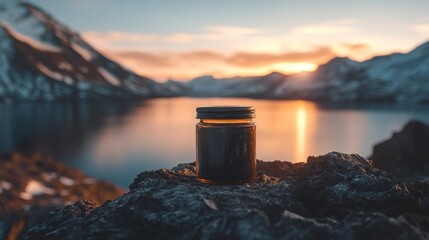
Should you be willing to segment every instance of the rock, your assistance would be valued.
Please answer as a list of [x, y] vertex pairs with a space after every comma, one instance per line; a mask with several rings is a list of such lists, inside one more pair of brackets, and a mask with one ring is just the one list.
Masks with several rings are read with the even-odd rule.
[[20, 238], [22, 232], [27, 230], [40, 221], [51, 211], [59, 207], [63, 207], [67, 204], [71, 204], [81, 199], [88, 199], [98, 204], [117, 197], [123, 194], [123, 190], [107, 182], [95, 180], [86, 176], [82, 172], [66, 167], [61, 163], [52, 159], [36, 154], [29, 156], [15, 153], [0, 156], [0, 239], [15, 239]]
[[392, 173], [397, 177], [404, 180], [415, 179], [425, 177], [429, 177], [429, 126], [424, 123], [417, 121], [409, 121], [399, 133], [394, 133], [390, 139], [374, 146], [373, 150], [373, 154], [370, 158], [374, 163], [375, 166], [379, 168]]
[[130, 186], [130, 191], [121, 197], [97, 207], [93, 202], [82, 201], [58, 210], [43, 222], [26, 233], [25, 239], [280, 239], [429, 239], [429, 182], [405, 183], [395, 181], [392, 175], [374, 167], [372, 162], [359, 156], [333, 152], [319, 157], [309, 157], [306, 163], [292, 164], [288, 162], [257, 162], [257, 179], [251, 183], [239, 185], [205, 185], [195, 180], [195, 164], [181, 164], [170, 170], [165, 169], [140, 173]]

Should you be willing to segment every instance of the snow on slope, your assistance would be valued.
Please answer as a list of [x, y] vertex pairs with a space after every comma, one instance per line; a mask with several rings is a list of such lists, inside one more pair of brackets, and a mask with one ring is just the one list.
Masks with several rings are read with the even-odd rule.
[[47, 76], [53, 79], [61, 81], [61, 80], [63, 77], [63, 75], [61, 73], [55, 72], [52, 71], [43, 65], [38, 63], [36, 63], [36, 67], [43, 73]]
[[222, 79], [216, 79], [211, 76], [204, 76], [182, 84], [175, 82], [168, 83], [172, 88], [181, 89], [186, 95], [195, 96], [248, 97], [286, 99], [305, 99], [317, 101], [336, 102], [360, 102], [364, 101], [375, 102], [390, 102], [423, 103], [429, 102], [429, 42], [418, 47], [409, 53], [381, 56], [362, 62], [357, 62], [345, 57], [337, 57], [324, 64], [319, 66], [315, 72], [306, 72], [290, 75], [284, 75], [276, 73], [258, 77], [238, 77]]
[[408, 53], [397, 53], [383, 56], [379, 56], [363, 62], [355, 62], [351, 60], [342, 58], [337, 58], [332, 60], [326, 64], [320, 66], [314, 73], [314, 77], [313, 82], [322, 84], [314, 84], [307, 92], [306, 98], [313, 100], [336, 102], [353, 101], [372, 101], [418, 103], [422, 103], [429, 102], [429, 43], [425, 43]]
[[47, 30], [46, 26], [43, 21], [44, 19], [44, 15], [34, 9], [30, 10], [26, 8], [21, 4], [17, 1], [11, 0], [0, 0], [0, 19], [12, 26], [15, 31], [27, 37], [42, 43], [52, 44], [56, 45], [52, 38], [45, 37]]
[[82, 97], [144, 97], [180, 95], [197, 96], [246, 97], [292, 99], [306, 99], [318, 101], [341, 102], [353, 101], [424, 102], [429, 102], [429, 42], [408, 53], [381, 56], [362, 62], [356, 62], [348, 58], [337, 57], [319, 67], [315, 72], [286, 75], [275, 73], [263, 76], [216, 79], [210, 76], [204, 76], [185, 83], [169, 81], [165, 86], [138, 75], [105, 57], [84, 41], [77, 32], [60, 23], [42, 10], [30, 4], [6, 0], [0, 0], [0, 99], [34, 100], [38, 99], [51, 100], [75, 96]]
[[16, 31], [5, 22], [2, 20], [0, 20], [0, 26], [6, 29], [13, 37], [19, 41], [23, 42], [38, 50], [42, 51], [55, 52], [61, 52], [61, 49], [48, 43], [43, 43], [38, 41], [40, 40], [33, 39]]
[[30, 4], [14, 1], [0, 0], [0, 99], [33, 100], [52, 100], [60, 98], [81, 97], [97, 98], [102, 97], [143, 97], [170, 96], [169, 91], [165, 86], [147, 78], [138, 75], [105, 57], [84, 41], [77, 32], [60, 23], [42, 10]]
[[[184, 84], [185, 94], [192, 96], [204, 96], [209, 97], [213, 96], [232, 97], [263, 97], [284, 80], [285, 75], [275, 72], [265, 76], [245, 77], [236, 77], [221, 79], [216, 79], [211, 76], [204, 76], [194, 79], [188, 83]], [[170, 86], [178, 83], [169, 82]]]
[[84, 58], [85, 60], [90, 61], [93, 59], [93, 56], [91, 52], [77, 44], [78, 43], [73, 42], [71, 45], [71, 46], [74, 50], [80, 54], [80, 56]]
[[121, 83], [119, 79], [118, 79], [108, 71], [106, 69], [99, 67], [98, 70], [103, 77], [113, 85], [117, 86], [121, 85]]

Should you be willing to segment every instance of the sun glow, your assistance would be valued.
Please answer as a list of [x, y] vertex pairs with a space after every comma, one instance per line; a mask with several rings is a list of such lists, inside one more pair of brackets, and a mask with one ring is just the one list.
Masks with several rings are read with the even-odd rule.
[[307, 119], [307, 114], [306, 110], [304, 106], [300, 106], [297, 110], [296, 115], [296, 141], [297, 145], [296, 150], [296, 155], [297, 153], [296, 159], [303, 159], [300, 161], [305, 161], [306, 145], [306, 139]]
[[287, 73], [309, 72], [314, 71], [317, 67], [317, 65], [312, 63], [280, 63], [273, 65], [273, 69], [280, 72]]

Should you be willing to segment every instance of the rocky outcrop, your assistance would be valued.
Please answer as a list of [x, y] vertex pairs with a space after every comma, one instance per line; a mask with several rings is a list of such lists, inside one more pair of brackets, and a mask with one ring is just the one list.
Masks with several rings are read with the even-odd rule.
[[393, 133], [393, 136], [388, 140], [374, 146], [373, 155], [369, 158], [373, 161], [375, 166], [386, 171], [393, 173], [398, 178], [407, 180], [421, 178], [429, 178], [429, 126], [422, 122], [416, 121], [409, 121], [399, 133]]
[[308, 158], [307, 163], [271, 162], [257, 161], [257, 179], [251, 183], [240, 185], [205, 185], [195, 180], [195, 164], [181, 164], [170, 170], [165, 169], [140, 173], [130, 186], [130, 191], [121, 197], [97, 207], [96, 203], [81, 201], [58, 210], [43, 222], [26, 233], [26, 239], [280, 239], [429, 239], [429, 182], [407, 183], [397, 182], [391, 174], [375, 168], [371, 162], [359, 156], [333, 152], [322, 156]]
[[0, 239], [15, 239], [20, 237], [22, 232], [27, 230], [35, 224], [41, 221], [50, 211], [67, 204], [71, 204], [81, 199], [87, 199], [99, 204], [111, 199], [113, 199], [123, 194], [123, 190], [109, 183], [93, 179], [86, 176], [81, 172], [67, 167], [55, 160], [36, 154], [28, 156], [15, 153], [0, 156]]

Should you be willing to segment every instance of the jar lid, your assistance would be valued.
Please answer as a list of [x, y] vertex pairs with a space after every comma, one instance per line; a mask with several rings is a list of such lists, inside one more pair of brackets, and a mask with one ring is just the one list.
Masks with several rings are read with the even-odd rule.
[[197, 110], [197, 114], [196, 118], [201, 119], [239, 119], [254, 118], [255, 116], [255, 107], [253, 106], [208, 106], [204, 107], [197, 107], [196, 112]]

